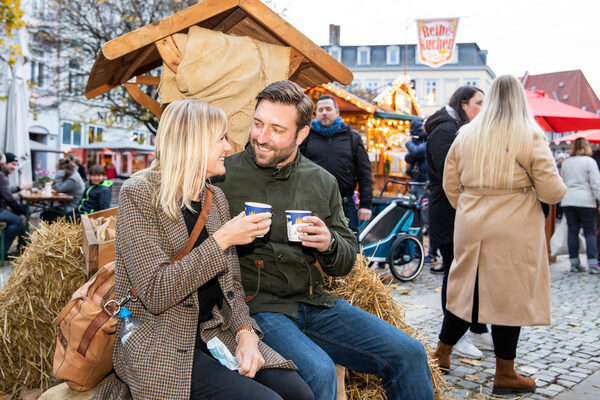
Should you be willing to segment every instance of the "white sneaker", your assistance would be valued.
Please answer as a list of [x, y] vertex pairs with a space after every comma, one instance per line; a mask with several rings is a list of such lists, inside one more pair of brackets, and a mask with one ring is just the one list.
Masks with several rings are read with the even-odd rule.
[[453, 353], [459, 356], [468, 358], [473, 359], [481, 359], [483, 356], [482, 352], [470, 343], [468, 338], [465, 334], [456, 344], [453, 348]]
[[470, 344], [471, 343], [477, 348], [481, 350], [488, 350], [493, 351], [494, 347], [493, 340], [491, 334], [487, 332], [480, 334], [475, 333], [468, 331]]

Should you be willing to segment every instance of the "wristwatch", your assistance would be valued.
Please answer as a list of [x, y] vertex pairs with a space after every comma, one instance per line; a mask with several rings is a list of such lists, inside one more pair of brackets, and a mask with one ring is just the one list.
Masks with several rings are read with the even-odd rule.
[[333, 234], [331, 235], [331, 239], [328, 249], [327, 248], [326, 252], [331, 252], [333, 250], [335, 243], [335, 238]]

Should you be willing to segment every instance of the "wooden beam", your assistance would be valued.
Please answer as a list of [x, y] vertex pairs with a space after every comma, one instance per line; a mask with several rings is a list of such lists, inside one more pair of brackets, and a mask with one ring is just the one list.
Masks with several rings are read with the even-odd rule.
[[102, 53], [107, 59], [112, 60], [123, 56], [133, 51], [153, 43], [163, 38], [179, 32], [210, 18], [227, 11], [239, 5], [239, 0], [206, 0], [173, 14], [163, 19], [152, 23], [108, 42], [102, 48]]
[[160, 77], [154, 76], [145, 76], [141, 75], [136, 77], [136, 83], [139, 84], [154, 86], [158, 86], [160, 83]]
[[129, 94], [134, 100], [147, 109], [153, 113], [159, 120], [162, 114], [162, 109], [160, 104], [145, 93], [134, 83], [125, 83], [123, 85]]
[[291, 48], [290, 55], [290, 61], [289, 65], [288, 78], [292, 76], [300, 66], [303, 60], [305, 60], [304, 56], [300, 53], [294, 48]]
[[154, 50], [154, 46], [148, 46], [140, 52], [131, 62], [123, 74], [120, 75], [117, 79], [117, 84], [122, 84], [126, 82], [131, 78], [134, 73], [147, 59], [151, 54]]
[[261, 2], [256, 0], [239, 0], [240, 6], [248, 15], [251, 19], [266, 28], [285, 44], [296, 49], [315, 65], [318, 65], [318, 69], [323, 72], [328, 79], [320, 83], [325, 83], [328, 81], [337, 81], [345, 85], [350, 84], [353, 79], [352, 72], [345, 67], [313, 42]]
[[182, 55], [177, 47], [172, 35], [158, 40], [155, 44], [158, 50], [163, 61], [172, 71], [176, 73], [179, 65], [182, 60]]
[[243, 20], [248, 15], [241, 9], [237, 8], [222, 21], [212, 29], [215, 31], [218, 31], [226, 33], [233, 27]]
[[85, 95], [87, 99], [91, 99], [100, 95], [118, 86], [119, 85], [102, 84], [102, 85], [85, 93]]

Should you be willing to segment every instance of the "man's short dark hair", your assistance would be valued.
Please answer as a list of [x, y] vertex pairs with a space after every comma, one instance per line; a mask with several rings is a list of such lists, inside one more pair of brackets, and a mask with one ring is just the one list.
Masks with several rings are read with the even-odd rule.
[[272, 83], [262, 90], [257, 96], [256, 109], [262, 100], [266, 100], [272, 103], [290, 105], [295, 105], [297, 112], [296, 124], [297, 126], [296, 134], [305, 126], [310, 126], [313, 114], [313, 104], [309, 97], [305, 95], [301, 87], [297, 84], [288, 80], [283, 80]]
[[316, 103], [317, 105], [319, 101], [326, 100], [332, 100], [335, 108], [337, 111], [338, 107], [337, 103], [334, 97], [330, 95], [322, 95], [317, 99]]
[[100, 165], [96, 164], [97, 165], [93, 165], [89, 170], [89, 175], [106, 175], [106, 173], [104, 167]]

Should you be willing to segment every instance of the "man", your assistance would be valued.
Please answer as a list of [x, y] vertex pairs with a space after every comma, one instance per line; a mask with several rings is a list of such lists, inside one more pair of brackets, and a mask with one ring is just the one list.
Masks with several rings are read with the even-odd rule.
[[[312, 125], [309, 134], [299, 148], [302, 154], [328, 171], [336, 178], [342, 198], [344, 213], [349, 220], [348, 224], [351, 230], [356, 233], [358, 231], [359, 221], [369, 220], [371, 216], [372, 190], [373, 185], [369, 158], [360, 135], [345, 124], [339, 114], [338, 106], [333, 96], [325, 95], [318, 98], [316, 105], [316, 119], [312, 121]], [[358, 213], [354, 202], [353, 195], [358, 182], [360, 203]]]
[[[269, 233], [246, 246], [238, 246], [242, 277], [250, 312], [263, 331], [265, 343], [296, 364], [299, 373], [310, 386], [317, 400], [333, 400], [336, 395], [335, 363], [359, 372], [376, 374], [381, 377], [388, 399], [433, 399], [431, 379], [424, 348], [419, 342], [383, 321], [323, 291], [321, 285], [321, 272], [335, 276], [347, 274], [353, 266], [356, 255], [356, 241], [346, 222], [343, 212], [340, 194], [333, 176], [300, 154], [298, 147], [307, 136], [312, 115], [312, 103], [297, 84], [287, 81], [279, 81], [268, 86], [258, 95], [249, 144], [245, 150], [225, 159], [226, 173], [225, 180], [219, 184], [229, 200], [231, 215], [238, 215], [244, 208], [244, 201], [268, 203], [272, 206], [272, 223]], [[314, 214], [302, 220], [310, 225], [299, 227], [301, 243], [288, 243], [285, 209], [311, 210]]]
[[5, 258], [16, 236], [24, 237], [26, 234], [26, 224], [27, 220], [24, 212], [15, 199], [12, 194], [8, 179], [8, 175], [16, 170], [18, 165], [18, 161], [15, 155], [11, 153], [6, 153], [6, 155], [0, 153], [0, 221], [7, 223], [4, 233], [4, 256]]

